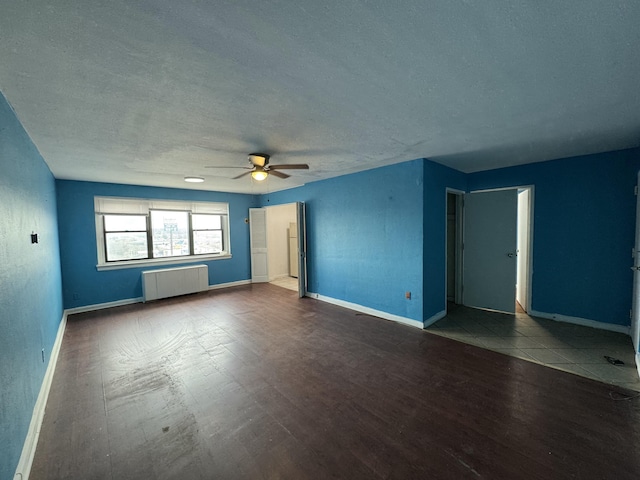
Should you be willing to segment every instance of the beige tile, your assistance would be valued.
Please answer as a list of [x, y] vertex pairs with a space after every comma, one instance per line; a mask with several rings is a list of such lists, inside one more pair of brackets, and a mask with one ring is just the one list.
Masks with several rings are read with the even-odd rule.
[[515, 326], [505, 325], [487, 325], [487, 328], [493, 332], [497, 335], [503, 337], [511, 337], [522, 336], [522, 333], [516, 330]]
[[521, 348], [523, 352], [544, 364], [557, 364], [574, 363], [566, 358], [548, 349], [542, 348], [538, 349], [530, 348]]
[[496, 336], [496, 334], [483, 325], [473, 324], [467, 324], [469, 325], [464, 325], [464, 329], [472, 335], [476, 337], [487, 336]]
[[522, 349], [529, 348], [544, 348], [544, 346], [539, 342], [538, 337], [515, 337], [511, 339], [513, 345], [518, 348]]
[[553, 332], [549, 329], [537, 325], [535, 326], [520, 326], [516, 327], [517, 331], [521, 333], [526, 336], [532, 336], [530, 337], [537, 336], [553, 336]]
[[546, 348], [557, 349], [571, 349], [575, 348], [568, 343], [566, 339], [562, 338], [554, 337], [551, 336], [547, 337], [534, 337], [535, 341], [541, 345]]
[[602, 381], [603, 380], [592, 373], [586, 370], [581, 366], [576, 364], [570, 363], [565, 363], [563, 364], [559, 364], [547, 365], [551, 368], [553, 368], [578, 375], [583, 377], [590, 378], [596, 380]]
[[532, 361], [536, 363], [540, 363], [537, 360], [532, 357], [522, 350], [515, 348], [517, 349], [513, 349], [513, 356], [524, 360]]
[[580, 364], [605, 364], [607, 362], [599, 349], [587, 349], [565, 348], [558, 348], [560, 349], [553, 348], [551, 351], [569, 360], [570, 362]]
[[596, 375], [600, 378], [605, 379], [612, 383], [633, 383], [639, 378], [635, 366], [616, 366], [606, 363], [608, 364], [581, 364], [580, 366], [586, 370]]
[[573, 338], [567, 338], [566, 342], [573, 347], [578, 348], [598, 348], [602, 346], [607, 344], [607, 338], [591, 337], [575, 337]]
[[454, 339], [471, 345], [478, 346], [486, 349], [486, 345], [476, 337], [470, 336], [466, 336], [462, 337], [463, 336], [455, 338]]
[[[438, 333], [463, 342], [586, 377], [640, 391], [640, 382], [635, 365], [634, 353], [630, 338], [622, 334], [545, 319], [534, 318], [524, 314], [508, 315], [456, 306], [455, 313], [438, 322]], [[626, 362], [624, 368], [614, 366], [606, 362], [603, 355], [608, 355]]]
[[439, 334], [451, 337], [462, 336], [470, 336], [470, 333], [465, 330], [464, 328], [460, 327], [440, 327], [442, 328], [431, 330], [435, 333], [439, 333]]
[[477, 341], [478, 340], [483, 343], [486, 347], [491, 348], [515, 348], [513, 341], [514, 338], [521, 338], [519, 337], [501, 337], [495, 336], [493, 337], [477, 337]]

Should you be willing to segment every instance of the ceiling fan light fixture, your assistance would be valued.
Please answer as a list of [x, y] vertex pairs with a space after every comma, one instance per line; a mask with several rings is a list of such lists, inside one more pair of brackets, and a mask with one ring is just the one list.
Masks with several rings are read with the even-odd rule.
[[200, 183], [204, 182], [204, 178], [203, 177], [189, 176], [185, 176], [184, 179], [185, 182], [194, 183]]
[[262, 167], [256, 166], [254, 171], [251, 172], [251, 176], [254, 180], [258, 181], [262, 181], [266, 179], [268, 175], [268, 173]]

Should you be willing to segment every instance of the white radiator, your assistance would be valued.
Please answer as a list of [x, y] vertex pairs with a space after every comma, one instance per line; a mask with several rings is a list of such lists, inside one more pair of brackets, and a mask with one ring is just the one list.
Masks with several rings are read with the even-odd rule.
[[204, 291], [208, 290], [208, 269], [207, 265], [196, 265], [191, 266], [145, 271], [142, 272], [142, 279], [143, 301], [147, 301], [170, 297]]

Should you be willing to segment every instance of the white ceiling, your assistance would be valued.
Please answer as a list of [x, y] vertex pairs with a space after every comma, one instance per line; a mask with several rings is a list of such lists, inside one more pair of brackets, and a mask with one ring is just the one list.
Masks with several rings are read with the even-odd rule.
[[[0, 87], [57, 178], [252, 193], [279, 190], [316, 180], [423, 157], [466, 172], [640, 146], [640, 3], [636, 0], [503, 1], [499, 0], [346, 0], [332, 1], [180, 0], [28, 1], [2, 0], [0, 19]], [[248, 165], [246, 155], [256, 150], [272, 154], [271, 163], [309, 163], [310, 171], [292, 171], [288, 181], [271, 177], [265, 186], [252, 183], [251, 179], [229, 180], [243, 170], [203, 168], [207, 165]], [[205, 176], [207, 182], [193, 186], [182, 182], [185, 175]]]

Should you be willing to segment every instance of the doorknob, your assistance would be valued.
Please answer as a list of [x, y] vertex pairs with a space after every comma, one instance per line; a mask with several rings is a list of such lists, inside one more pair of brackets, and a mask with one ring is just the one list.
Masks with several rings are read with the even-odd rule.
[[514, 254], [515, 253], [510, 253], [512, 252], [508, 253], [507, 252], [507, 256], [510, 258], [513, 258]]

